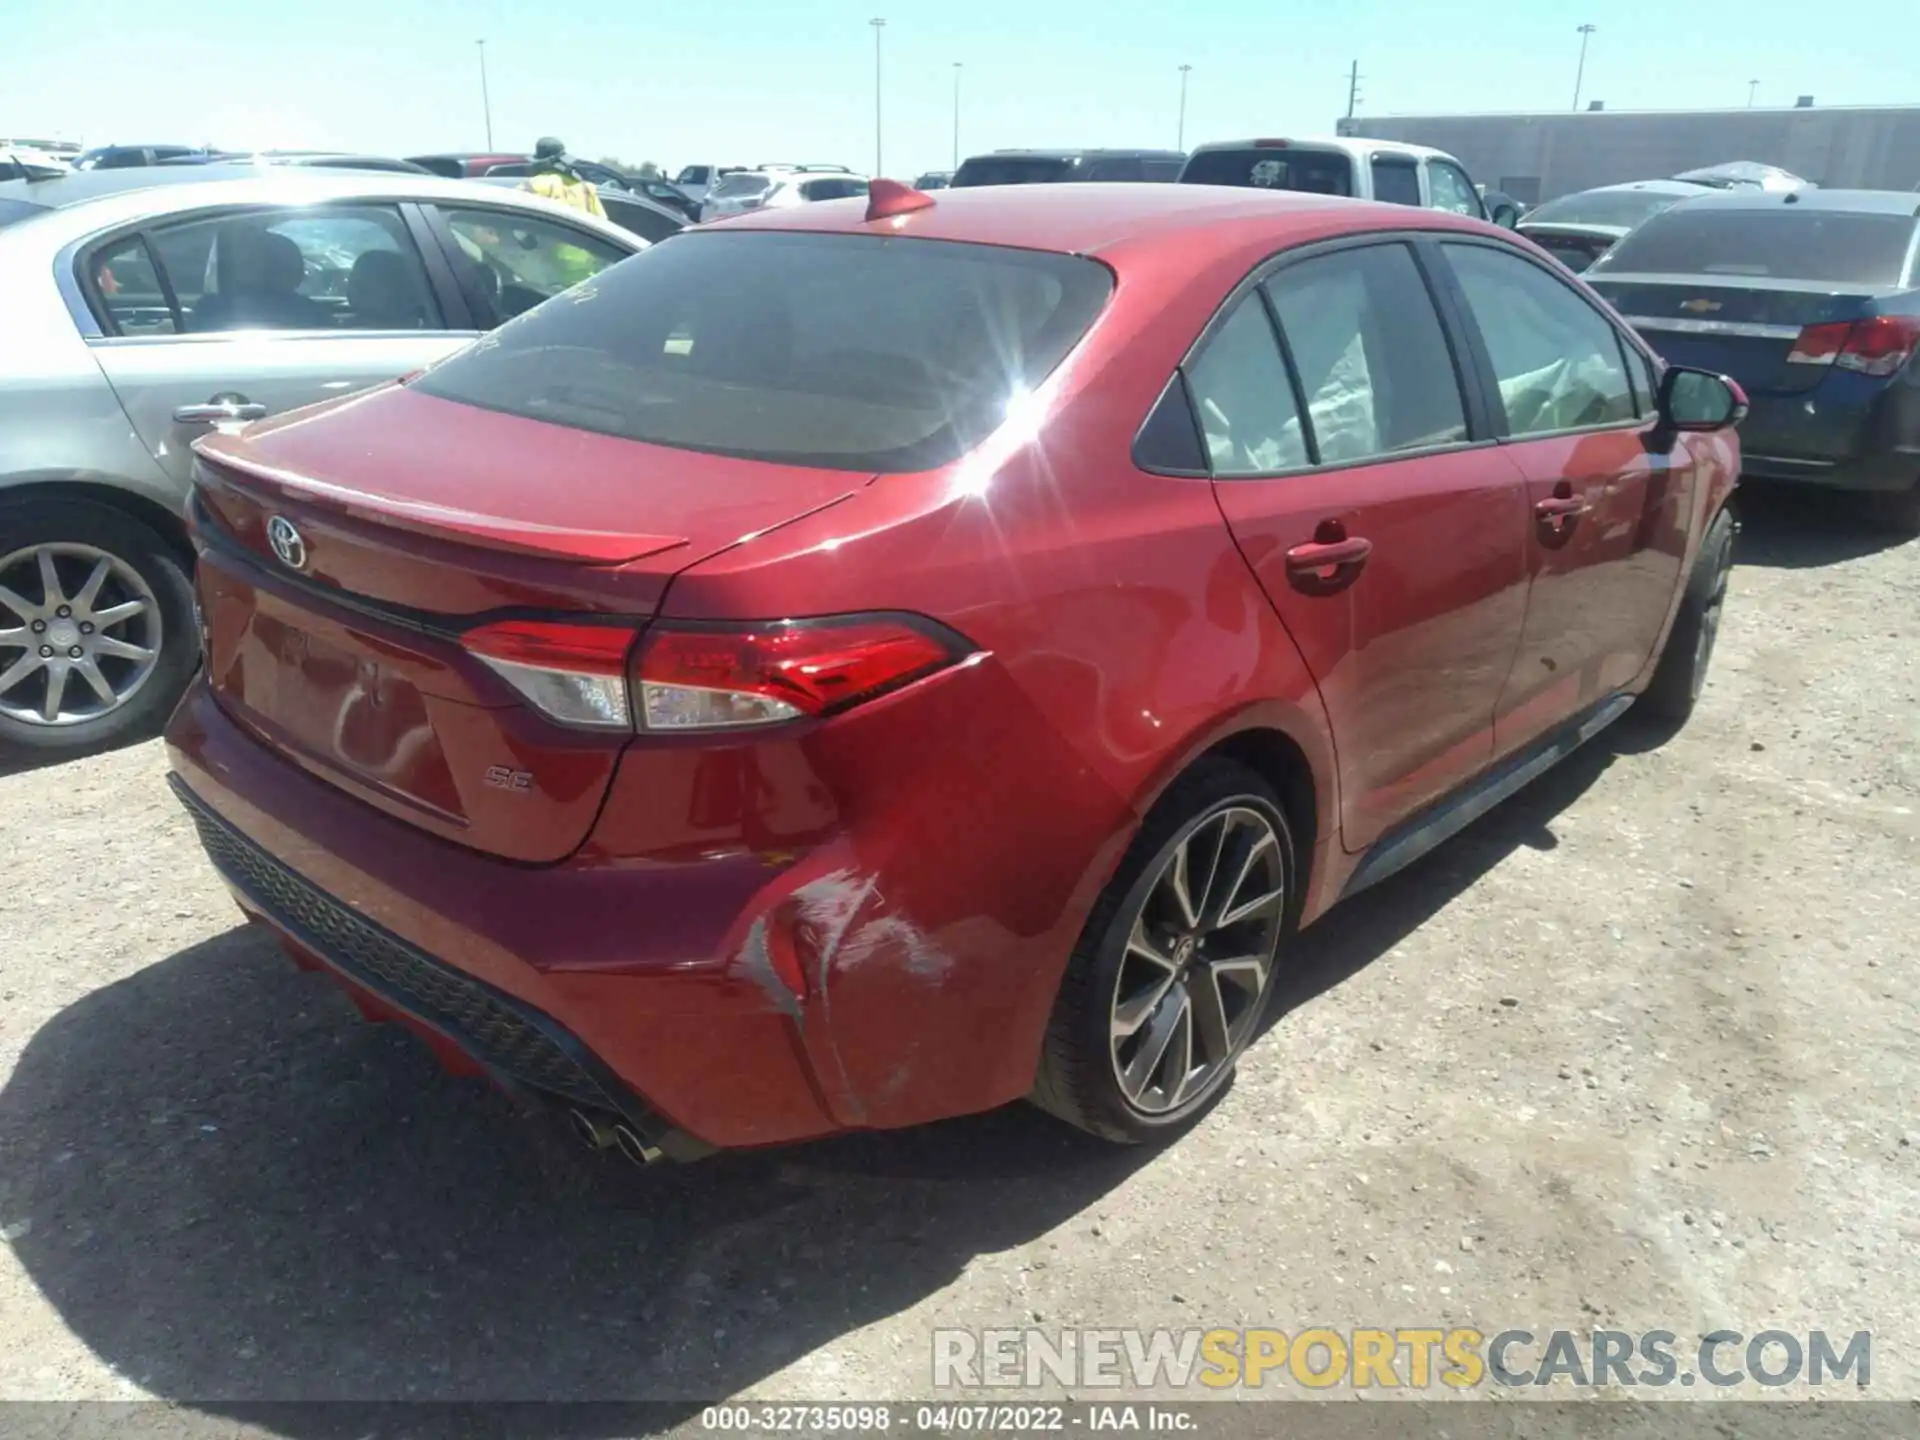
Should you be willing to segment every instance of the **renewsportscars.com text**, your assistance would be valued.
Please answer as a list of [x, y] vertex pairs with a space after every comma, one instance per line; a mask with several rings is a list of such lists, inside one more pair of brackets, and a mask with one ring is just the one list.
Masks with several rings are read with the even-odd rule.
[[935, 1330], [931, 1341], [935, 1389], [1034, 1388], [1052, 1383], [1077, 1389], [1261, 1389], [1280, 1386], [1466, 1390], [1484, 1386], [1678, 1388], [1847, 1384], [1861, 1389], [1871, 1384], [1871, 1334], [1722, 1329], [1684, 1340], [1672, 1331], [1501, 1330], [1490, 1335], [1472, 1328], [1310, 1328], [1291, 1333], [1272, 1328], [1167, 1330], [1093, 1329], [1046, 1332], [1035, 1329]]

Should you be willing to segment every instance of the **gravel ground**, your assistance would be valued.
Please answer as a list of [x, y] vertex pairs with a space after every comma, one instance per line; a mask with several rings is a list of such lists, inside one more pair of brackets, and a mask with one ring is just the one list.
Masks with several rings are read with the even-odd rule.
[[598, 1160], [480, 1084], [449, 1078], [403, 1033], [360, 1023], [345, 998], [242, 929], [163, 784], [158, 744], [0, 778], [0, 1234], [0, 1399], [165, 1398], [231, 1417], [246, 1400], [926, 1396], [933, 1326], [1387, 1326], [1874, 1331], [1873, 1397], [1919, 1399], [1920, 1015], [1910, 981], [1920, 920], [1920, 543], [1894, 547], [1803, 498], [1752, 496], [1714, 676], [1695, 721], [1666, 745], [1624, 724], [1416, 867], [1326, 920], [1295, 946], [1282, 1011], [1223, 1104], [1195, 1133], [1161, 1154], [1107, 1151], [1022, 1108], [935, 1127], [645, 1172]]

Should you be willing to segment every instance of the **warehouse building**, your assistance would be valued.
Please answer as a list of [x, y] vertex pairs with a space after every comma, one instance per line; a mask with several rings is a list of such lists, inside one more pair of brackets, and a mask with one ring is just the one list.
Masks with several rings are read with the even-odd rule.
[[1341, 135], [1397, 140], [1435, 147], [1458, 157], [1477, 181], [1505, 191], [1528, 204], [1601, 185], [1670, 176], [1680, 171], [1734, 160], [1774, 164], [1827, 187], [1911, 190], [1920, 185], [1920, 106], [1817, 107], [1805, 96], [1796, 108], [1683, 111], [1610, 111], [1603, 108], [1554, 113], [1357, 117], [1339, 122]]

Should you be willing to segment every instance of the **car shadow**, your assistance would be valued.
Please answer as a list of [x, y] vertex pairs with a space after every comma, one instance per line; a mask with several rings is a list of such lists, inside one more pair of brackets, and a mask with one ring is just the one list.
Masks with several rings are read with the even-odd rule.
[[[293, 969], [259, 930], [239, 926], [74, 1003], [32, 1036], [0, 1098], [0, 1213], [19, 1261], [68, 1328], [120, 1376], [165, 1399], [302, 1440], [370, 1433], [357, 1406], [286, 1404], [303, 1401], [670, 1401], [650, 1422], [669, 1425], [796, 1362], [830, 1386], [839, 1337], [928, 1301], [978, 1258], [1034, 1241], [1101, 1202], [1157, 1152], [1108, 1148], [1022, 1106], [900, 1133], [864, 1135], [642, 1171], [583, 1151], [551, 1116], [528, 1114], [486, 1086], [449, 1077], [398, 1027], [365, 1025], [333, 986]], [[1372, 963], [1518, 847], [1551, 848], [1551, 822], [1621, 754], [1653, 740], [1624, 721], [1416, 865], [1331, 913], [1296, 941], [1272, 1013], [1276, 1019]], [[579, 1405], [513, 1411], [515, 1435], [586, 1437], [631, 1431], [632, 1416]], [[1027, 1320], [1010, 1279], [1007, 1324]], [[918, 1344], [937, 1321], [928, 1313], [907, 1327]]]
[[1907, 542], [1904, 538], [1874, 523], [1860, 495], [1824, 490], [1817, 487], [1783, 485], [1744, 480], [1736, 494], [1735, 504], [1741, 527], [1734, 552], [1735, 564], [1773, 568], [1804, 568], [1828, 565], [1871, 555]]

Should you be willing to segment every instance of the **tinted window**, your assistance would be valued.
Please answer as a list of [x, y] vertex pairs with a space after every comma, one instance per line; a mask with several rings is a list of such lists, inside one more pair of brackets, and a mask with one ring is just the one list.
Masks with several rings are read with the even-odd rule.
[[1203, 151], [1190, 157], [1179, 179], [1184, 183], [1279, 189], [1344, 196], [1354, 194], [1351, 162], [1345, 154], [1273, 148]]
[[774, 182], [770, 176], [751, 173], [735, 173], [723, 177], [709, 193], [710, 198], [725, 198], [758, 195], [771, 188]]
[[1484, 219], [1484, 209], [1477, 193], [1463, 170], [1452, 162], [1431, 160], [1427, 163], [1431, 207], [1440, 210]]
[[1137, 182], [1145, 179], [1145, 171], [1141, 161], [1136, 158], [1111, 158], [1097, 161], [1089, 167], [1085, 178], [1090, 181], [1119, 182]]
[[1189, 369], [1189, 382], [1213, 474], [1224, 477], [1257, 475], [1306, 465], [1309, 457], [1293, 391], [1266, 308], [1257, 293], [1243, 300]]
[[1654, 216], [1620, 242], [1596, 267], [1593, 273], [1662, 273], [1772, 277], [1843, 284], [1890, 286], [1899, 284], [1916, 223], [1911, 216], [1829, 212], [1784, 205], [1765, 208], [1704, 203], [1675, 207]]
[[813, 201], [836, 199], [865, 195], [869, 186], [863, 181], [839, 178], [807, 181], [801, 185], [801, 193], [806, 200]]
[[1321, 463], [1353, 460], [1466, 439], [1465, 414], [1454, 366], [1426, 285], [1407, 248], [1394, 243], [1341, 251], [1285, 267], [1267, 284], [1295, 363]]
[[1373, 198], [1381, 202], [1418, 207], [1421, 203], [1417, 166], [1413, 162], [1375, 157], [1371, 163]]
[[481, 311], [482, 328], [516, 316], [623, 259], [628, 251], [606, 240], [560, 222], [506, 211], [446, 209], [443, 213], [458, 251], [463, 289]]
[[415, 247], [397, 210], [383, 206], [324, 206], [225, 215], [159, 228], [149, 234], [190, 332], [243, 329], [423, 329], [443, 324]]
[[1071, 178], [1073, 166], [1072, 160], [989, 156], [971, 158], [964, 162], [952, 181], [953, 187], [961, 187], [1061, 182]]
[[1170, 183], [1178, 180], [1185, 163], [1183, 159], [1148, 159], [1142, 162], [1144, 169], [1144, 179], [1149, 182]]
[[1611, 324], [1578, 293], [1534, 263], [1488, 246], [1443, 245], [1487, 348], [1511, 435], [1535, 434], [1628, 420], [1638, 413], [1618, 337]]
[[856, 471], [926, 469], [957, 458], [1003, 422], [1009, 402], [1049, 374], [1089, 327], [1111, 291], [1110, 273], [1094, 261], [1057, 254], [905, 238], [722, 231], [684, 233], [615, 267], [559, 304], [540, 308], [430, 370], [415, 383], [426, 392], [499, 411], [670, 446]]
[[602, 192], [601, 199], [608, 218], [614, 224], [649, 241], [659, 241], [685, 227], [675, 216], [617, 194]]
[[1682, 194], [1651, 191], [1589, 191], [1559, 198], [1529, 212], [1525, 218], [1526, 224], [1551, 223], [1631, 228], [1651, 215], [1667, 208], [1686, 197]]
[[88, 275], [107, 332], [122, 335], [176, 334], [176, 319], [143, 240], [135, 234], [94, 252], [87, 265]]

